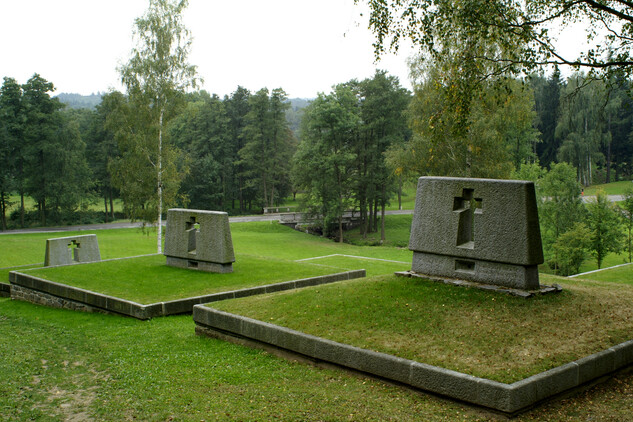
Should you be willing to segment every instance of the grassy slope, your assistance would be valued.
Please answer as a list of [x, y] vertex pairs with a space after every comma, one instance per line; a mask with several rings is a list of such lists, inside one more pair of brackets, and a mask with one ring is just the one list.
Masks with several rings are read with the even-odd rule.
[[603, 190], [609, 195], [623, 195], [627, 188], [633, 187], [633, 182], [629, 181], [620, 181], [618, 182], [613, 182], [608, 184], [604, 184], [594, 185], [584, 189], [585, 196], [591, 196], [595, 195], [598, 190]]
[[[337, 341], [503, 382], [513, 382], [602, 350], [630, 339], [633, 331], [633, 288], [610, 288], [601, 283], [577, 280], [563, 283], [565, 290], [562, 294], [537, 297], [529, 300], [472, 289], [460, 288], [421, 280], [388, 276], [378, 279], [357, 280], [295, 291], [227, 301], [211, 305], [220, 309], [285, 326]], [[544, 282], [561, 282], [561, 278], [549, 279]]]
[[581, 275], [582, 279], [587, 279], [611, 283], [622, 284], [633, 286], [633, 265], [626, 265], [620, 267], [608, 269], [591, 273], [589, 274]]
[[[144, 322], [124, 318], [51, 309], [0, 298], [0, 354], [0, 420], [44, 419], [63, 420], [73, 417], [91, 417], [101, 420], [139, 419], [144, 420], [267, 420], [277, 418], [288, 420], [488, 420], [488, 416], [461, 405], [336, 371], [329, 371], [289, 362], [246, 348], [195, 336], [191, 317], [173, 317]], [[269, 225], [259, 223], [232, 226], [236, 251], [278, 254], [287, 259], [334, 253], [359, 254], [409, 262], [410, 252], [395, 248], [362, 248], [336, 244]], [[517, 419], [562, 421], [583, 419], [626, 420], [633, 412], [633, 374], [623, 375], [578, 396], [548, 404]], [[35, 257], [43, 253], [43, 248], [36, 243]], [[154, 240], [150, 235], [148, 252], [153, 252]], [[330, 264], [340, 258], [324, 258], [322, 263]], [[0, 250], [5, 251], [5, 246], [0, 235]], [[549, 325], [556, 326], [557, 322], [548, 321]]]
[[[463, 405], [350, 374], [287, 361], [262, 352], [212, 339], [196, 337], [190, 316], [162, 318], [149, 321], [47, 308], [0, 298], [0, 390], [0, 421], [90, 419], [109, 421], [130, 420], [321, 420], [480, 421], [489, 420], [489, 415]], [[633, 374], [629, 373], [575, 396], [547, 404], [514, 420], [521, 421], [627, 420], [633, 412]]]

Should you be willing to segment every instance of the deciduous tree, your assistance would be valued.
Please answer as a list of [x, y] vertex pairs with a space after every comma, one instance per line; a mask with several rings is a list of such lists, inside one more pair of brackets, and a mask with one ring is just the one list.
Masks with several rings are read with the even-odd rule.
[[21, 147], [24, 127], [24, 117], [22, 99], [22, 88], [14, 78], [5, 77], [0, 92], [0, 215], [1, 220], [0, 227], [5, 231], [7, 227], [6, 214], [9, 203], [9, 195], [13, 189], [18, 189], [21, 199], [21, 215], [22, 227], [24, 223], [24, 154]]
[[[482, 77], [495, 73], [511, 71], [530, 70], [542, 65], [567, 65], [607, 71], [624, 70], [629, 73], [633, 68], [633, 58], [629, 43], [633, 35], [633, 6], [629, 1], [619, 0], [538, 1], [466, 0], [451, 1], [441, 0], [366, 0], [370, 8], [370, 26], [376, 36], [375, 51], [378, 56], [389, 48], [397, 50], [402, 39], [409, 39], [434, 60], [441, 61], [446, 53], [457, 43], [467, 45], [475, 40], [490, 40], [497, 48], [482, 50], [472, 50], [469, 54]], [[550, 28], [564, 28], [578, 23], [585, 24], [587, 28], [586, 37], [589, 42], [587, 49], [577, 57], [567, 57], [555, 43], [556, 34]], [[495, 64], [491, 73], [489, 64]]]
[[[128, 125], [128, 129], [137, 128], [132, 132], [119, 131], [119, 139], [125, 136], [127, 146], [120, 147], [122, 156], [118, 170], [114, 175], [120, 179], [118, 184], [123, 196], [132, 202], [125, 205], [135, 208], [141, 207], [144, 211], [136, 213], [148, 221], [157, 223], [157, 251], [161, 253], [162, 215], [164, 206], [169, 205], [171, 199], [164, 195], [164, 189], [167, 184], [177, 186], [183, 176], [183, 172], [167, 170], [176, 166], [178, 151], [170, 147], [166, 135], [165, 127], [182, 101], [185, 90], [197, 84], [196, 67], [187, 62], [192, 40], [182, 20], [182, 14], [188, 4], [187, 0], [150, 0], [149, 7], [145, 15], [135, 21], [135, 38], [138, 45], [133, 49], [128, 63], [120, 68], [122, 81], [128, 92], [130, 113], [136, 121], [134, 125]], [[146, 187], [140, 191], [129, 191], [128, 186], [142, 187], [143, 183], [135, 183], [139, 178], [148, 179], [154, 187], [149, 193]], [[148, 208], [154, 210], [154, 218], [149, 217]], [[174, 179], [165, 181], [169, 173]]]
[[625, 224], [627, 231], [627, 236], [626, 249], [628, 253], [628, 262], [632, 262], [633, 244], [632, 232], [633, 230], [633, 188], [629, 187], [625, 192], [624, 199], [620, 205], [624, 218]]
[[621, 219], [619, 213], [619, 209], [612, 204], [604, 191], [599, 190], [596, 195], [595, 200], [591, 201], [587, 204], [587, 225], [591, 233], [591, 240], [589, 248], [592, 255], [596, 260], [599, 270], [604, 259], [609, 253], [617, 253], [621, 252], [623, 245], [623, 235], [621, 231]]

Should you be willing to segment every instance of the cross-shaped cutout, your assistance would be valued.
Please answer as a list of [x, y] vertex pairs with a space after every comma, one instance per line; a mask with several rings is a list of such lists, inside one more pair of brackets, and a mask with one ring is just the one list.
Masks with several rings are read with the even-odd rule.
[[466, 188], [462, 190], [462, 197], [454, 197], [453, 211], [459, 214], [459, 219], [456, 246], [463, 248], [474, 249], [475, 243], [475, 216], [483, 213], [483, 202], [481, 198], [474, 198], [474, 189], [468, 189]]
[[80, 243], [79, 243], [74, 240], [73, 240], [68, 244], [68, 248], [71, 259], [78, 262], [79, 261], [78, 250], [80, 247]]
[[188, 253], [196, 255], [197, 243], [197, 235], [200, 231], [200, 223], [196, 222], [195, 216], [190, 217], [190, 221], [186, 222], [186, 230], [188, 233]]

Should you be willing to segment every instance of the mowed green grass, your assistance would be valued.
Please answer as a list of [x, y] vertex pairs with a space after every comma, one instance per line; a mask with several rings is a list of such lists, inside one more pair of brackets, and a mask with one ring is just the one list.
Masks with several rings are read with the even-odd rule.
[[[490, 415], [465, 405], [414, 392], [375, 380], [289, 361], [259, 351], [217, 340], [195, 336], [191, 316], [158, 318], [151, 321], [54, 309], [7, 299], [0, 300], [0, 420], [110, 420], [319, 420], [482, 421], [490, 419]], [[236, 254], [244, 253], [265, 260], [269, 255], [285, 261], [336, 254], [354, 255], [409, 262], [412, 253], [403, 248], [342, 245], [266, 223], [241, 223], [231, 225]], [[606, 383], [574, 396], [549, 403], [518, 417], [517, 421], [627, 420], [633, 412], [633, 373], [619, 375]], [[335, 256], [307, 262], [329, 266], [366, 267], [374, 274], [399, 268], [401, 264]], [[407, 300], [397, 308], [387, 308], [383, 314], [368, 315], [367, 320], [424, 314]], [[474, 318], [470, 325], [487, 324], [494, 301], [481, 301], [480, 319]], [[511, 338], [515, 327], [503, 319], [490, 335]], [[346, 301], [343, 305], [350, 316], [365, 315], [364, 304]], [[435, 319], [438, 324], [446, 317], [446, 301], [435, 304], [440, 310]], [[31, 257], [42, 255], [45, 238], [31, 244], [37, 249]], [[557, 331], [559, 320], [551, 320], [544, 323], [545, 331]], [[609, 315], [614, 311], [606, 301], [594, 310]], [[577, 306], [577, 313], [583, 315], [592, 310], [591, 302]], [[145, 253], [155, 252], [155, 237], [149, 235]], [[462, 346], [450, 353], [469, 356], [470, 351]], [[277, 311], [276, 318], [292, 312], [282, 306]], [[306, 303], [306, 311], [321, 305], [319, 301]], [[132, 239], [143, 234], [130, 229]], [[620, 296], [618, 289], [612, 288], [613, 296]], [[576, 344], [581, 338], [570, 339], [570, 344]], [[5, 247], [0, 236], [0, 252]], [[445, 297], [430, 294], [429, 299]]]
[[[9, 196], [9, 201], [10, 205], [7, 210], [7, 217], [14, 211], [18, 210], [20, 207], [20, 196], [15, 194]], [[88, 209], [96, 211], [104, 211], [105, 207], [103, 203], [103, 198], [99, 198], [98, 200], [92, 203], [86, 203], [85, 205]], [[25, 210], [33, 210], [37, 209], [37, 203], [31, 197], [25, 196]], [[113, 202], [115, 212], [122, 212], [123, 208], [123, 202], [119, 199], [115, 199]], [[108, 202], [108, 208], [110, 206]]]
[[633, 187], [633, 181], [619, 181], [606, 184], [601, 184], [593, 185], [584, 189], [584, 196], [594, 196], [598, 190], [602, 190], [609, 195], [623, 195], [627, 189]]
[[[237, 223], [232, 225], [232, 235], [236, 257], [233, 274], [214, 274], [165, 266], [165, 256], [157, 255], [52, 268], [30, 269], [26, 267], [8, 268], [0, 271], [0, 275], [8, 281], [8, 272], [12, 270], [21, 271], [53, 281], [145, 304], [208, 294], [359, 269], [366, 269], [369, 275], [387, 274], [408, 269], [411, 261], [411, 252], [400, 248], [385, 248], [381, 251], [375, 248], [346, 245], [292, 230], [276, 223], [263, 222], [259, 223]], [[136, 229], [96, 230], [103, 258], [117, 258], [124, 254], [137, 255], [150, 252], [154, 247], [155, 237]], [[0, 236], [0, 244], [17, 245], [27, 255], [38, 246], [44, 248], [46, 239], [58, 234], [43, 234], [15, 235]], [[300, 259], [328, 256], [334, 254], [358, 255], [366, 257], [385, 256], [387, 260], [396, 260], [400, 262], [344, 257], [293, 262]], [[31, 247], [20, 244], [21, 236]], [[117, 251], [117, 246], [126, 244], [127, 248]], [[19, 255], [22, 261], [33, 259]]]
[[117, 258], [147, 254], [156, 253], [156, 231], [150, 228], [144, 231], [135, 228], [133, 229], [115, 229], [50, 232], [45, 233], [37, 232], [22, 234], [0, 234], [0, 268], [32, 264], [43, 263], [45, 256], [47, 239], [82, 235], [93, 234], [97, 235], [101, 258], [106, 259]]
[[264, 258], [238, 254], [231, 273], [219, 274], [166, 266], [166, 258], [162, 255], [156, 255], [86, 264], [29, 270], [23, 272], [48, 280], [132, 301], [142, 304], [148, 304], [222, 292], [275, 283], [342, 272], [345, 268], [321, 265], [304, 262], [299, 263], [270, 257]]
[[597, 352], [631, 339], [633, 330], [633, 287], [580, 280], [568, 281], [562, 278], [543, 276], [543, 283], [563, 282], [564, 292], [526, 299], [479, 290], [459, 287], [413, 278], [384, 276], [377, 278], [355, 280], [293, 291], [225, 301], [208, 305], [222, 310], [273, 323], [328, 339], [490, 379], [510, 383]]
[[579, 276], [583, 279], [587, 279], [611, 283], [622, 284], [633, 286], [633, 265], [625, 265], [614, 268], [611, 268], [586, 274]]
[[[413, 214], [406, 214], [404, 215], [385, 215], [385, 240], [382, 245], [387, 246], [394, 246], [402, 248], [407, 248], [409, 243]], [[356, 245], [380, 246], [381, 235], [380, 222], [377, 232], [367, 233], [364, 238], [361, 236], [359, 228], [355, 228], [351, 230], [347, 230], [344, 235], [345, 241]]]

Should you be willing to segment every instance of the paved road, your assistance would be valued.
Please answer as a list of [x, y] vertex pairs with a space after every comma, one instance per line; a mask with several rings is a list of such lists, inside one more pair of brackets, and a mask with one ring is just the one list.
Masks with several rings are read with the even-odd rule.
[[[97, 230], [127, 228], [140, 228], [143, 224], [139, 222], [132, 223], [128, 222], [116, 222], [114, 223], [92, 224], [54, 227], [20, 229], [0, 231], [0, 235], [5, 234], [41, 233], [47, 233], [71, 231]], [[280, 214], [271, 214], [264, 215], [242, 216], [228, 217], [231, 223], [249, 222], [266, 221], [278, 221]], [[386, 211], [386, 215], [393, 215], [412, 214], [414, 210], [395, 210], [391, 211]], [[162, 224], [165, 225], [165, 220]]]
[[[5, 234], [17, 234], [39, 232], [43, 233], [50, 232], [78, 231], [89, 230], [115, 229], [120, 228], [138, 228], [142, 227], [142, 223], [138, 222], [134, 223], [126, 222], [117, 222], [113, 223], [96, 224], [38, 228], [19, 229], [4, 231], [0, 231], [0, 235]], [[241, 216], [229, 217], [229, 221], [233, 223], [245, 222], [268, 221], [279, 221], [279, 214], [270, 213], [272, 214], [245, 216]], [[413, 210], [391, 210], [386, 212], [387, 215], [400, 215], [413, 214]], [[610, 202], [623, 201], [623, 195], [609, 195]], [[583, 196], [582, 200], [586, 203], [594, 199], [594, 196]]]

